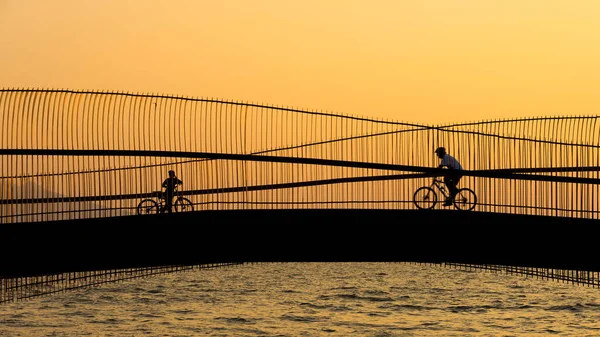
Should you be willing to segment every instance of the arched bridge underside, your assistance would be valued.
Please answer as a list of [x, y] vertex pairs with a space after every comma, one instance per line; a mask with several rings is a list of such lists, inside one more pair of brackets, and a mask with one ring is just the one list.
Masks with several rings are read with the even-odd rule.
[[395, 210], [359, 209], [292, 209], [288, 210], [248, 210], [206, 211], [138, 216], [115, 217], [110, 220], [102, 218], [7, 224], [0, 227], [3, 243], [0, 247], [0, 254], [8, 258], [3, 260], [0, 277], [29, 276], [67, 272], [179, 265], [187, 266], [220, 263], [255, 262], [318, 261], [364, 261], [435, 262], [534, 267], [562, 270], [600, 271], [600, 264], [597, 259], [596, 220], [480, 212]]
[[[28, 227], [51, 236], [54, 241], [69, 245], [62, 236], [68, 232], [108, 239], [122, 236], [137, 242], [121, 228], [160, 221], [162, 227], [150, 227], [149, 231], [174, 235], [191, 231], [183, 240], [193, 248], [209, 241], [229, 242], [240, 233], [265, 247], [274, 244], [282, 245], [298, 237], [309, 241], [301, 249], [311, 251], [321, 238], [334, 248], [349, 232], [366, 241], [356, 241], [357, 256], [385, 259], [384, 255], [373, 255], [367, 244], [389, 243], [389, 252], [410, 247], [413, 252], [405, 257], [437, 259], [443, 256], [428, 254], [427, 236], [453, 238], [451, 242], [432, 240], [449, 252], [460, 252], [471, 235], [495, 248], [499, 257], [526, 246], [537, 247], [528, 257], [576, 248], [575, 243], [565, 244], [566, 233], [581, 244], [600, 217], [600, 127], [597, 116], [536, 117], [507, 120], [479, 121], [435, 126], [223, 100], [135, 93], [32, 89], [0, 89], [0, 196], [0, 227], [9, 237]], [[415, 191], [446, 171], [436, 168], [439, 160], [432, 151], [442, 145], [460, 161], [465, 171], [459, 186], [474, 190], [478, 202], [470, 212], [444, 208], [438, 203], [429, 211], [418, 210], [413, 199]], [[146, 198], [155, 199], [168, 170], [173, 170], [184, 183], [179, 193], [192, 203], [191, 213], [137, 215], [139, 202]], [[221, 255], [240, 260], [243, 256], [226, 254], [232, 247], [224, 244]], [[278, 224], [268, 233], [262, 222]], [[446, 259], [459, 260], [468, 255], [446, 255]], [[18, 240], [37, 239], [30, 231]], [[262, 254], [247, 259], [277, 259]], [[274, 242], [268, 239], [272, 233], [279, 233]], [[559, 224], [558, 229], [550, 229], [549, 224]], [[140, 236], [147, 232], [136, 228]]]

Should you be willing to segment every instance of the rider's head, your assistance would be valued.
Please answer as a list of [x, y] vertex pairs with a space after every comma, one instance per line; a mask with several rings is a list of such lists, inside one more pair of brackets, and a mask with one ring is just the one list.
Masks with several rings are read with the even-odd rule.
[[175, 177], [175, 173], [174, 170], [171, 170], [167, 173], [169, 173], [169, 177]]
[[443, 158], [446, 153], [446, 149], [443, 147], [438, 147], [435, 151], [435, 152], [439, 158]]

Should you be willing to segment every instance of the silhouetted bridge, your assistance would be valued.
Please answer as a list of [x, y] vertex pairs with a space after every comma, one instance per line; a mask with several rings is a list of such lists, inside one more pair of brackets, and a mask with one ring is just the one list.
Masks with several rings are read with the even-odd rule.
[[[132, 93], [59, 90], [5, 89], [0, 90], [1, 135], [0, 218], [2, 256], [14, 256], [1, 269], [2, 276], [151, 266], [258, 261], [402, 261], [447, 262], [530, 266], [597, 271], [594, 231], [600, 217], [600, 127], [597, 116], [541, 117], [461, 123], [435, 126], [223, 100]], [[477, 204], [471, 212], [442, 208], [439, 203], [429, 211], [418, 210], [413, 201], [414, 192], [445, 171], [436, 168], [439, 160], [432, 151], [442, 145], [466, 168], [459, 187], [468, 187], [477, 194]], [[192, 202], [194, 212], [136, 215], [139, 201], [154, 197], [171, 168], [184, 183], [180, 194]]]

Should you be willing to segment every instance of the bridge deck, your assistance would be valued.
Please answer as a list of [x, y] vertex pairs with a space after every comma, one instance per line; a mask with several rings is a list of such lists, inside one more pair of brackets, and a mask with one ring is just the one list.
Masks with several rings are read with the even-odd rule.
[[213, 211], [46, 222], [5, 224], [0, 226], [0, 235], [3, 239], [0, 252], [3, 259], [0, 277], [33, 275], [46, 273], [181, 264], [194, 264], [223, 262], [280, 261], [403, 261], [448, 262], [540, 267], [577, 270], [600, 271], [600, 262], [596, 261], [597, 244], [594, 227], [600, 224], [598, 220], [478, 212], [338, 209], [299, 209], [293, 210], [249, 210]]

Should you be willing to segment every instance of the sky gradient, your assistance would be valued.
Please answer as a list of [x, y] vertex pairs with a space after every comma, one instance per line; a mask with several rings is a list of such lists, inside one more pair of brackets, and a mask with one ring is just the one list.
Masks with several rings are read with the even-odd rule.
[[58, 88], [156, 93], [232, 100], [365, 116], [398, 121], [434, 124], [515, 117], [581, 115], [598, 115], [600, 106], [600, 1], [536, 0], [426, 0], [414, 1], [392, 0], [314, 0], [292, 1], [268, 0], [205, 1], [77, 0], [0, 0], [0, 88]]

